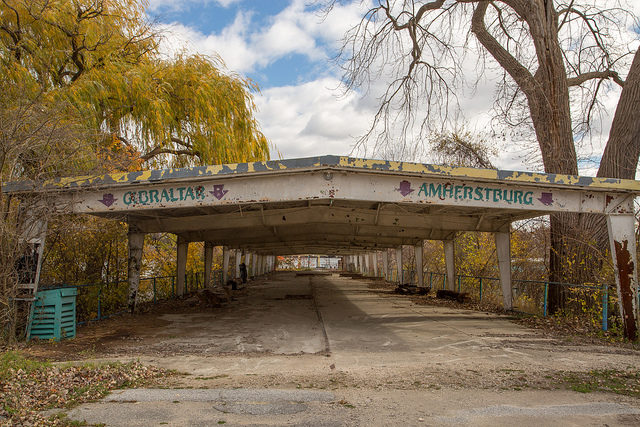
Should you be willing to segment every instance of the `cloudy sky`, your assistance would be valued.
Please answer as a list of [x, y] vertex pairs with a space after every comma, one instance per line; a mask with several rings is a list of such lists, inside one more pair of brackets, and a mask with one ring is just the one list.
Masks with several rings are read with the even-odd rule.
[[[344, 94], [340, 89], [340, 71], [332, 59], [336, 56], [345, 32], [359, 21], [366, 6], [359, 0], [336, 7], [326, 16], [319, 13], [310, 0], [150, 0], [149, 14], [166, 33], [165, 51], [184, 49], [213, 56], [220, 55], [229, 70], [251, 78], [262, 90], [254, 96], [259, 109], [257, 117], [265, 134], [273, 144], [271, 158], [290, 158], [329, 154], [344, 155], [352, 154], [380, 158], [380, 153], [360, 150], [352, 152], [355, 140], [369, 128], [377, 106], [375, 90], [367, 94], [355, 92]], [[482, 82], [477, 91], [462, 93], [460, 99], [468, 129], [473, 132], [486, 129], [495, 86], [489, 82]], [[499, 154], [494, 162], [499, 168], [527, 170], [538, 169], [523, 157], [522, 148], [500, 143], [495, 139]], [[618, 93], [613, 93], [603, 100], [608, 111], [615, 109]], [[585, 150], [601, 151], [597, 137]], [[584, 165], [582, 173], [591, 174], [594, 168]], [[606, 135], [609, 125], [606, 118], [601, 132]], [[428, 155], [412, 160], [429, 161]]]

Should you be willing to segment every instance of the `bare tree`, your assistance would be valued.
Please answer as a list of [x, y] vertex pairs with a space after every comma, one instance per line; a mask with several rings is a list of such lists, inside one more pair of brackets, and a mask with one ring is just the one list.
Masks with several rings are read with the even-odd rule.
[[[635, 177], [640, 151], [640, 125], [633, 115], [640, 100], [640, 59], [632, 60], [637, 48], [629, 29], [638, 25], [638, 20], [622, 1], [481, 0], [379, 0], [365, 14], [362, 20], [346, 34], [341, 57], [345, 61], [343, 81], [348, 89], [369, 88], [382, 77], [393, 76], [383, 95], [372, 128], [362, 141], [374, 137], [376, 146], [391, 144], [398, 137], [391, 132], [402, 130], [401, 144], [413, 144], [411, 131], [417, 128], [422, 136], [448, 121], [450, 112], [458, 107], [457, 93], [465, 82], [477, 83], [489, 68], [496, 68], [502, 75], [497, 87], [494, 114], [501, 124], [519, 129], [531, 129], [535, 134], [544, 169], [547, 173], [578, 174], [577, 142], [584, 141], [602, 112], [601, 95], [617, 86], [624, 87], [610, 136], [597, 175], [618, 178]], [[578, 272], [564, 269], [571, 256], [588, 250], [576, 244], [593, 238], [584, 236], [583, 230], [602, 231], [602, 219], [586, 216], [561, 214], [551, 217], [550, 281], [579, 280]], [[551, 310], [561, 309], [564, 301], [561, 289], [555, 286], [551, 293]]]

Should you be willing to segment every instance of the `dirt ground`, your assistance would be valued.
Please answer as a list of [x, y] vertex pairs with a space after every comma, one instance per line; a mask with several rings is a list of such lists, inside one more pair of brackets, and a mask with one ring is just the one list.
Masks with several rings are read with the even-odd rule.
[[[456, 424], [493, 425], [572, 425], [640, 425], [640, 402], [635, 395], [595, 392], [584, 385], [593, 381], [607, 384], [612, 373], [637, 372], [640, 364], [640, 351], [632, 347], [606, 346], [586, 340], [572, 340], [523, 327], [506, 315], [463, 309], [448, 305], [418, 304], [410, 297], [393, 294], [390, 287], [361, 280], [331, 276], [297, 276], [293, 273], [277, 273], [269, 278], [252, 282], [233, 295], [233, 300], [218, 307], [208, 306], [196, 297], [159, 306], [146, 313], [118, 317], [79, 328], [78, 338], [60, 343], [33, 343], [26, 349], [31, 355], [62, 361], [85, 359], [136, 360], [182, 372], [169, 381], [174, 390], [245, 390], [231, 400], [220, 395], [182, 398], [149, 391], [150, 398], [128, 397], [83, 406], [70, 414], [76, 419], [98, 422], [117, 405], [118, 411], [129, 415], [120, 422], [110, 415], [108, 425], [136, 425], [132, 419], [179, 425], [208, 425], [222, 421], [227, 424], [302, 425], [433, 425]], [[273, 401], [273, 394], [285, 390], [327, 392], [327, 396], [293, 406], [296, 397]], [[270, 391], [259, 399], [260, 409], [256, 415], [254, 390]], [[637, 377], [622, 376], [632, 386]]]

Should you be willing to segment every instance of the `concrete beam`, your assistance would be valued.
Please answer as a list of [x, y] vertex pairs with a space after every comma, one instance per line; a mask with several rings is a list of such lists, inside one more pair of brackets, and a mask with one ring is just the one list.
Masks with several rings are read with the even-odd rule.
[[402, 203], [435, 206], [450, 206], [477, 212], [488, 208], [547, 213], [556, 212], [578, 212], [605, 213], [608, 187], [624, 196], [636, 190], [637, 184], [632, 181], [610, 185], [605, 181], [599, 182], [600, 187], [575, 185], [575, 181], [584, 181], [590, 178], [567, 177], [565, 182], [550, 183], [551, 175], [540, 174], [536, 179], [519, 182], [517, 178], [510, 182], [499, 179], [441, 176], [414, 176], [355, 170], [347, 168], [337, 173], [331, 172], [331, 179], [325, 179], [328, 168], [324, 170], [306, 170], [301, 173], [290, 173], [274, 171], [268, 174], [248, 175], [237, 177], [192, 177], [187, 183], [165, 182], [144, 182], [142, 188], [139, 182], [123, 185], [111, 185], [107, 194], [104, 189], [84, 189], [73, 194], [64, 193], [61, 198], [68, 197], [60, 203], [70, 205], [75, 213], [102, 213], [106, 214], [148, 210], [211, 207], [255, 203], [258, 199], [276, 203], [298, 200], [327, 200], [331, 199], [361, 201], [386, 204]]

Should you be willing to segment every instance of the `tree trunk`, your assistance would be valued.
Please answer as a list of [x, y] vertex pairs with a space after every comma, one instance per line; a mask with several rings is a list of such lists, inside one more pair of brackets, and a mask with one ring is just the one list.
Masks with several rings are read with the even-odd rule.
[[608, 141], [603, 154], [597, 176], [614, 178], [635, 179], [636, 172], [640, 155], [640, 121], [638, 117], [640, 110], [640, 47], [635, 55], [618, 103], [612, 124]]

